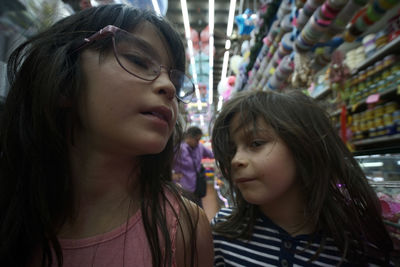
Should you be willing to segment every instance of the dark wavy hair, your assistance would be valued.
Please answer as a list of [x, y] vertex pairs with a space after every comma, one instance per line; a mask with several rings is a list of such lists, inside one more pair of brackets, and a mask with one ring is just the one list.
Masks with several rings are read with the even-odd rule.
[[[76, 51], [82, 40], [108, 25], [113, 25], [130, 32], [138, 25], [145, 22], [151, 23], [165, 39], [175, 66], [170, 66], [185, 72], [185, 50], [178, 32], [163, 18], [150, 11], [139, 10], [125, 5], [105, 5], [84, 10], [61, 20], [48, 29], [34, 36], [17, 48], [10, 57], [8, 67], [10, 90], [5, 103], [0, 138], [0, 266], [26, 266], [35, 255], [40, 254], [42, 266], [50, 266], [54, 261], [62, 265], [62, 252], [57, 236], [59, 229], [75, 212], [72, 199], [73, 189], [68, 153], [69, 138], [67, 125], [70, 120], [74, 124], [79, 124], [78, 103], [82, 93], [85, 89], [82, 69], [79, 63], [81, 51]], [[140, 158], [141, 210], [145, 229], [152, 255], [153, 266], [171, 266], [172, 258], [171, 242], [166, 221], [165, 205], [170, 205], [162, 188], [171, 191], [180, 203], [182, 217], [189, 226], [190, 236], [183, 237], [190, 245], [185, 253], [185, 263], [188, 258], [193, 266], [196, 255], [195, 246], [197, 218], [191, 218], [188, 209], [171, 180], [171, 172], [173, 156], [182, 138], [182, 125], [178, 123], [163, 152], [153, 155], [145, 155]], [[91, 44], [87, 49], [97, 49], [102, 54], [109, 52], [112, 47], [110, 39]], [[61, 104], [64, 98], [70, 100], [73, 105], [66, 108]], [[56, 260], [51, 256], [54, 249]]]
[[[229, 127], [234, 116], [239, 113], [240, 123], [239, 128], [248, 130], [250, 135], [257, 125], [257, 119], [261, 119], [270, 126], [289, 148], [294, 158], [297, 176], [300, 180], [306, 203], [307, 224], [313, 226], [316, 232], [325, 233], [325, 237], [333, 238], [342, 253], [342, 258], [358, 260], [363, 265], [366, 261], [366, 255], [389, 258], [389, 254], [393, 249], [393, 244], [381, 218], [381, 209], [376, 194], [369, 185], [362, 170], [333, 127], [327, 113], [311, 98], [299, 91], [291, 91], [284, 93], [280, 93], [269, 91], [240, 92], [224, 105], [215, 122], [212, 134], [212, 145], [216, 161], [224, 177], [229, 181], [234, 199], [236, 208], [229, 219], [214, 226], [214, 230], [230, 238], [250, 238], [258, 211], [257, 206], [246, 202], [239, 189], [234, 186], [231, 177], [231, 163], [235, 150], [232, 146], [232, 137], [229, 131]], [[315, 257], [321, 252], [317, 251]], [[242, 227], [245, 222], [246, 226]]]

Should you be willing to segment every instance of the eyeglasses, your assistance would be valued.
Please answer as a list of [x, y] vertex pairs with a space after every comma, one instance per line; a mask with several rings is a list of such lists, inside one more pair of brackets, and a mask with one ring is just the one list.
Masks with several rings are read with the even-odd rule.
[[153, 58], [149, 55], [152, 50], [145, 42], [135, 37], [131, 34], [113, 25], [109, 25], [89, 37], [84, 39], [84, 43], [74, 51], [77, 51], [86, 47], [93, 42], [112, 36], [113, 50], [115, 58], [121, 67], [130, 74], [145, 81], [154, 81], [160, 76], [162, 68], [164, 68], [168, 71], [169, 77], [176, 90], [176, 98], [184, 103], [189, 103], [192, 99], [195, 88], [193, 83], [189, 77], [182, 71], [175, 69], [168, 70], [168, 68], [160, 64]]

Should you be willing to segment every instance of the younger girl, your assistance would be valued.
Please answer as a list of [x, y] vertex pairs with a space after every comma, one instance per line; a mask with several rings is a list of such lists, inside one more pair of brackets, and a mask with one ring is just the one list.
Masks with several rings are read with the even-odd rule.
[[108, 5], [84, 10], [60, 21], [45, 31], [33, 37], [15, 50], [9, 61], [10, 89], [5, 105], [0, 137], [0, 266], [211, 266], [213, 257], [211, 233], [207, 218], [198, 207], [182, 198], [171, 179], [173, 154], [180, 141], [181, 128], [177, 121], [178, 102], [188, 100], [193, 92], [193, 84], [185, 74], [185, 53], [179, 34], [162, 18], [150, 12], [137, 10], [123, 5]]
[[213, 220], [214, 232], [215, 266], [365, 266], [372, 262], [381, 266], [389, 264], [389, 255], [393, 248], [392, 242], [380, 216], [380, 208], [376, 195], [369, 185], [360, 167], [334, 130], [326, 113], [310, 98], [300, 92], [279, 93], [270, 92], [248, 92], [240, 93], [225, 104], [216, 120], [212, 135], [212, 144], [215, 157], [223, 175], [229, 180], [235, 199], [235, 209], [222, 209]]

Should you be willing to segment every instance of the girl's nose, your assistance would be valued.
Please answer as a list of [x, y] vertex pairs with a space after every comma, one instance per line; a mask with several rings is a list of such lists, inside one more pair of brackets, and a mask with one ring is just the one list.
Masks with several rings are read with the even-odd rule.
[[154, 82], [155, 89], [154, 89], [157, 94], [165, 95], [169, 100], [173, 100], [175, 97], [176, 91], [175, 87], [170, 78], [169, 75], [168, 71], [167, 71], [163, 69], [162, 70], [159, 76]]
[[236, 152], [234, 156], [231, 161], [232, 168], [236, 168], [245, 167], [248, 165], [248, 161], [244, 154], [239, 152]]

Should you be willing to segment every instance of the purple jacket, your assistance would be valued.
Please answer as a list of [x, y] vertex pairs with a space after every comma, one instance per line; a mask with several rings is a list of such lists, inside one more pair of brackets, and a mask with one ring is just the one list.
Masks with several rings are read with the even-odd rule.
[[196, 171], [200, 171], [201, 160], [204, 158], [214, 158], [213, 152], [200, 143], [195, 148], [191, 148], [187, 143], [183, 142], [180, 147], [180, 149], [175, 159], [175, 163], [172, 170], [176, 173], [181, 173], [183, 176], [179, 182], [182, 186], [182, 187], [190, 192], [194, 192], [195, 188], [196, 180]]

